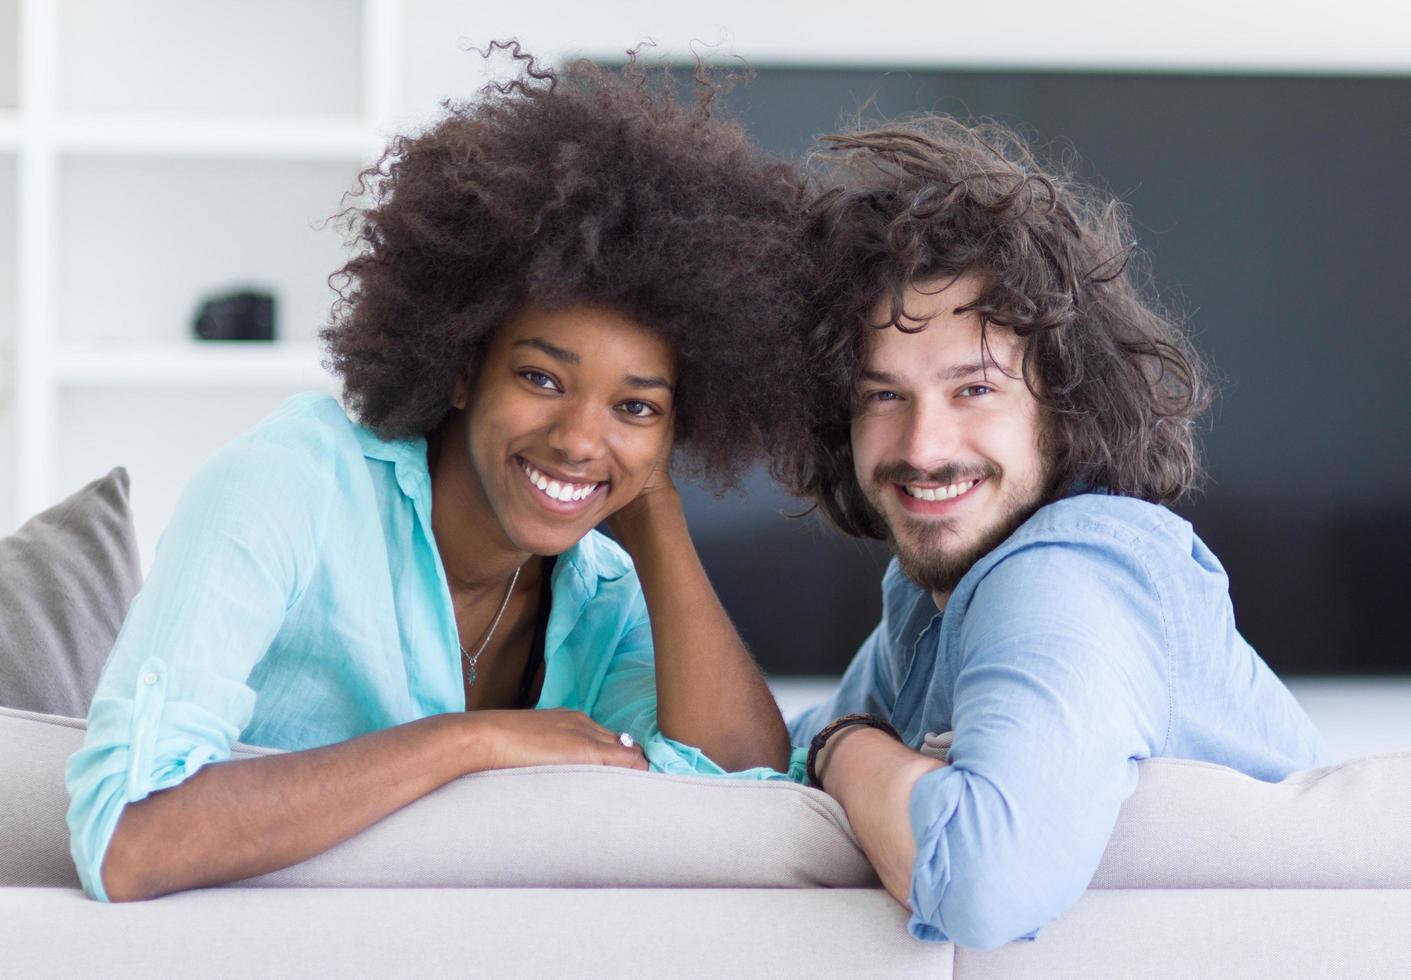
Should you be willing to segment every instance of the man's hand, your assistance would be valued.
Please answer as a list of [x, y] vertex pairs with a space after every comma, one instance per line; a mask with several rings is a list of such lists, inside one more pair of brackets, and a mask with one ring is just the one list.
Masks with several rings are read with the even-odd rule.
[[817, 770], [824, 789], [842, 804], [857, 839], [890, 894], [909, 909], [909, 897], [916, 847], [910, 824], [909, 805], [911, 792], [919, 778], [948, 764], [912, 751], [885, 732], [859, 725], [842, 730], [828, 740], [817, 761]]

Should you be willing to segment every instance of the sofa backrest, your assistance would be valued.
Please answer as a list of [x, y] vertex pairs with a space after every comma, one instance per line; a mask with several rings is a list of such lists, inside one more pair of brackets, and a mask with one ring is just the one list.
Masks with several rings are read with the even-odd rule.
[[1090, 888], [1411, 888], [1411, 751], [1367, 757], [1290, 775], [1279, 783], [1265, 783], [1220, 765], [1176, 759], [1149, 760], [1141, 764], [1138, 789], [1124, 806]]
[[[791, 784], [670, 776], [590, 766], [554, 766], [480, 773], [457, 780], [331, 850], [299, 865], [241, 883], [246, 886], [359, 887], [875, 887], [878, 883], [836, 803], [822, 792]], [[1363, 759], [1291, 776], [1279, 784], [1263, 783], [1224, 767], [1178, 760], [1144, 761], [1137, 791], [1124, 807], [1092, 886], [1098, 888], [1411, 888], [1411, 752]], [[0, 886], [78, 886], [68, 850], [63, 764], [84, 738], [84, 721], [0, 709]], [[271, 751], [240, 746], [237, 758]]]
[[[840, 807], [823, 793], [793, 784], [774, 783], [771, 791], [756, 793], [758, 784], [706, 778], [668, 776], [594, 766], [553, 766], [479, 773], [456, 780], [325, 853], [293, 867], [241, 883], [252, 886], [354, 887], [873, 887], [878, 880], [852, 836]], [[83, 742], [84, 721], [0, 709], [0, 885], [78, 886], [69, 854], [63, 769], [67, 758]], [[236, 758], [270, 751], [238, 745]]]

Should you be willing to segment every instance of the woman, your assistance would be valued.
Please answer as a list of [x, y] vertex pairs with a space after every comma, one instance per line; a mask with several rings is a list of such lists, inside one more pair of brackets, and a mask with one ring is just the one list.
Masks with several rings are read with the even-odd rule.
[[[711, 118], [712, 84], [689, 106], [630, 66], [620, 76], [581, 63], [557, 78], [514, 50], [529, 76], [455, 107], [428, 133], [397, 139], [361, 183], [372, 204], [348, 214], [361, 249], [336, 278], [341, 297], [325, 337], [356, 422], [329, 397], [301, 396], [214, 458], [187, 490], [109, 660], [92, 706], [86, 743], [68, 764], [72, 852], [87, 892], [102, 900], [127, 900], [248, 877], [307, 859], [459, 775], [489, 769], [566, 762], [768, 777], [791, 765], [787, 733], [761, 676], [726, 618], [697, 560], [667, 468], [674, 440], [701, 472], [727, 484], [751, 457], [770, 450], [797, 424], [787, 392], [802, 374], [791, 328], [808, 277], [793, 172], [759, 157], [737, 127]], [[235, 739], [292, 751], [225, 763]], [[621, 547], [592, 531], [607, 519]]]

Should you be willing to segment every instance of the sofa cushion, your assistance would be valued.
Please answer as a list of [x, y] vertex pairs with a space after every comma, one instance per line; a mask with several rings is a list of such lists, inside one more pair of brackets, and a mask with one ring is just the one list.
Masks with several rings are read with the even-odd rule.
[[1406, 924], [1411, 921], [1411, 891], [1371, 889], [1148, 889], [1090, 891], [1056, 921], [1046, 925], [1034, 942], [1012, 942], [989, 952], [955, 948], [954, 975], [961, 980], [1010, 980], [1017, 977], [1125, 978], [1390, 978], [1411, 976], [1411, 942], [1407, 941]]
[[[852, 837], [839, 806], [821, 792], [794, 785], [669, 776], [593, 766], [552, 766], [482, 773], [458, 779], [327, 852], [301, 864], [242, 883], [253, 886], [348, 887], [592, 886], [613, 887], [874, 887], [878, 880]], [[78, 886], [68, 849], [63, 764], [83, 741], [84, 721], [0, 709], [0, 858], [0, 885]], [[272, 751], [237, 745], [236, 758]]]
[[[458, 779], [329, 851], [296, 866], [240, 883], [244, 886], [353, 887], [876, 887], [877, 881], [836, 803], [817, 791], [794, 785], [671, 776], [589, 766], [553, 766], [482, 773]], [[1123, 808], [1093, 888], [1411, 888], [1411, 752], [1366, 758], [1292, 776], [1278, 784], [1263, 783], [1223, 767], [1177, 760], [1152, 760], [1141, 764], [1138, 790]], [[0, 885], [76, 886], [65, 826], [64, 762], [84, 738], [84, 721], [0, 710]], [[272, 751], [237, 745], [236, 758]]]
[[297, 889], [252, 893], [245, 889], [212, 889], [171, 896], [155, 902], [100, 906], [69, 889], [0, 889], [4, 975], [17, 978], [124, 977], [152, 976], [245, 978], [320, 977], [423, 978], [473, 976], [508, 978], [612, 977], [616, 980], [668, 980], [674, 978], [898, 977], [907, 980], [948, 980], [954, 953], [950, 945], [917, 943], [906, 933], [906, 912], [881, 889]]
[[1411, 888], [1411, 751], [1367, 757], [1295, 774], [1276, 784], [1262, 782], [1222, 766], [1185, 760], [1152, 760], [1141, 764], [1138, 790], [1125, 804], [1090, 888]]
[[70, 716], [85, 716], [100, 673], [131, 602], [142, 582], [139, 553], [128, 503], [128, 475], [120, 467], [28, 521], [15, 534], [0, 540], [0, 691], [0, 706]]

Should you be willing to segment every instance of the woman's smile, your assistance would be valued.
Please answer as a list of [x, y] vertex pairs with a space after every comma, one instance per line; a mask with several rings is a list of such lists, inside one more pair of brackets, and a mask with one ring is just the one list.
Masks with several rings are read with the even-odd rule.
[[610, 485], [608, 481], [575, 480], [566, 475], [549, 468], [537, 466], [521, 455], [513, 457], [515, 465], [524, 476], [529, 486], [529, 494], [538, 504], [553, 512], [564, 514], [576, 514], [586, 509], [606, 493]]

